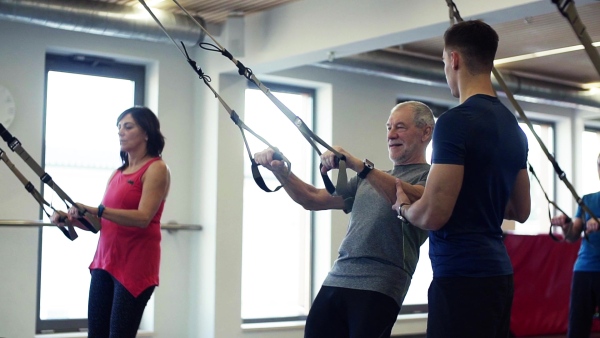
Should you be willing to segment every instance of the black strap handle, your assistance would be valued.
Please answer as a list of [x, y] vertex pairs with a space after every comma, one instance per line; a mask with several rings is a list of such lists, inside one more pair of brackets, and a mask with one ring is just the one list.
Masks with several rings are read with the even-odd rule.
[[85, 217], [86, 210], [80, 207], [55, 183], [50, 175], [44, 171], [41, 167], [23, 148], [20, 141], [15, 137], [0, 123], [0, 135], [4, 141], [8, 144], [10, 149], [18, 154], [39, 177], [47, 185], [57, 193], [57, 194], [63, 201], [67, 207], [74, 206], [78, 208], [80, 217], [78, 219], [88, 230], [96, 234], [100, 228], [99, 221], [95, 220], [91, 221]]
[[[276, 150], [277, 159], [285, 161], [291, 169], [291, 163], [273, 146], [265, 139], [248, 127], [239, 116], [235, 110], [231, 109], [228, 105], [210, 84], [211, 78], [203, 73], [202, 69], [198, 67], [195, 61], [191, 59], [183, 42], [180, 49], [186, 58], [188, 63], [199, 77], [212, 92], [229, 114], [231, 119], [238, 127], [242, 135], [244, 144], [251, 163], [251, 171], [255, 182], [264, 192], [274, 192], [279, 190], [283, 186], [279, 186], [273, 190], [269, 189], [264, 181], [258, 168], [258, 164], [254, 161], [244, 132], [247, 131], [268, 146]], [[167, 35], [169, 34], [165, 31]]]
[[[4, 151], [0, 147], [0, 160], [2, 160], [19, 180], [23, 185], [27, 192], [29, 192], [32, 196], [39, 204], [46, 215], [50, 218], [50, 214], [46, 211], [45, 207], [47, 206], [56, 211], [48, 202], [44, 200], [43, 196], [37, 191], [32, 183], [26, 179], [22, 173], [18, 170], [10, 160]], [[64, 233], [66, 237], [72, 241], [76, 239], [78, 236], [72, 224], [67, 225], [68, 230], [63, 227], [59, 226], [58, 228]], [[64, 218], [61, 218], [61, 222], [65, 222]]]
[[[308, 128], [305, 123], [280, 101], [270, 91], [254, 74], [251, 69], [245, 66], [242, 62], [238, 60], [213, 37], [181, 4], [176, 0], [172, 0], [215, 44], [200, 42], [198, 47], [210, 51], [219, 52], [228, 59], [234, 63], [238, 70], [238, 74], [243, 76], [258, 87], [280, 110], [298, 129], [319, 155], [322, 155], [315, 143], [315, 141], [333, 153], [334, 153], [340, 163], [339, 168], [340, 173], [335, 187], [326, 175], [321, 175], [329, 193], [332, 194], [336, 191], [338, 195], [344, 196], [347, 195], [347, 178], [345, 160], [345, 156], [338, 152]], [[167, 35], [168, 34], [159, 21], [153, 14], [148, 6], [146, 6], [143, 0], [139, 0]]]

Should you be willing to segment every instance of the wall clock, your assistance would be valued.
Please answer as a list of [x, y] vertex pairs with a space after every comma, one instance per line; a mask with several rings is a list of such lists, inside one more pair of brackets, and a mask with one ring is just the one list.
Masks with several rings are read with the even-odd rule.
[[11, 94], [8, 89], [0, 85], [0, 123], [6, 128], [8, 128], [14, 119], [16, 113], [16, 109], [15, 102]]

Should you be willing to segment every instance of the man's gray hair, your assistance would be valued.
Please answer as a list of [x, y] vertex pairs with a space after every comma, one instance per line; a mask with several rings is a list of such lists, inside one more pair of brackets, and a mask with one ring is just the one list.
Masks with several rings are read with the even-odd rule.
[[411, 107], [414, 113], [414, 123], [416, 127], [421, 128], [426, 128], [424, 127], [429, 126], [433, 129], [435, 125], [434, 115], [431, 109], [425, 104], [421, 102], [417, 101], [407, 101], [400, 103], [393, 108], [392, 112], [397, 110], [402, 106], [407, 106]]

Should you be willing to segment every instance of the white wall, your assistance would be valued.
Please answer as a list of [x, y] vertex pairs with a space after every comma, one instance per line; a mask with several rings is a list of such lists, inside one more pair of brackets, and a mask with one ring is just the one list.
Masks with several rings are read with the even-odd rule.
[[[161, 269], [161, 284], [155, 293], [154, 337], [302, 337], [302, 327], [279, 331], [243, 331], [240, 324], [241, 238], [241, 213], [231, 211], [241, 210], [241, 186], [243, 169], [241, 136], [225, 111], [211, 95], [206, 95], [204, 84], [193, 76], [175, 49], [170, 46], [80, 34], [0, 21], [0, 31], [7, 32], [0, 37], [0, 71], [2, 83], [11, 90], [17, 103], [17, 118], [8, 130], [22, 141], [23, 146], [37, 161], [41, 160], [41, 140], [44, 86], [44, 56], [47, 50], [73, 50], [128, 59], [150, 64], [148, 105], [158, 112], [167, 140], [164, 156], [172, 171], [173, 184], [164, 215], [164, 221], [174, 220], [183, 223], [197, 223], [205, 226], [202, 232], [163, 233], [163, 259]], [[321, 84], [319, 102], [328, 101], [331, 105], [321, 105], [319, 114], [332, 116], [333, 130], [318, 131], [320, 135], [332, 134], [333, 144], [339, 144], [361, 157], [369, 157], [380, 168], [390, 168], [385, 145], [385, 121], [400, 92], [415, 98], [421, 96], [417, 88], [388, 80], [364, 78], [306, 67], [290, 71], [288, 75], [301, 77]], [[1, 228], [0, 244], [4, 259], [0, 259], [0, 271], [11, 277], [0, 280], [0, 298], [11, 302], [0, 302], [0, 323], [0, 336], [15, 337], [32, 337], [35, 330], [35, 311], [38, 231], [31, 229]], [[5, 166], [0, 166], [0, 175], [3, 188], [0, 192], [0, 219], [38, 219], [38, 207]], [[243, 91], [247, 84], [245, 79], [236, 75], [214, 76], [212, 84], [235, 110], [243, 117]], [[327, 269], [337, 254], [337, 248], [344, 235], [348, 217], [339, 211], [332, 215], [329, 246], [320, 262]], [[203, 69], [210, 75], [211, 66], [224, 67], [220, 58], [209, 56]], [[15, 154], [8, 152], [21, 171], [28, 174], [30, 170]], [[379, 138], [363, 138], [356, 135], [381, 135]], [[440, 88], [439, 95], [449, 100], [448, 94]], [[363, 126], [358, 134], [355, 125]]]
[[[194, 155], [194, 143], [189, 141], [193, 132], [195, 114], [193, 104], [195, 78], [191, 76], [187, 65], [171, 46], [120, 39], [42, 28], [35, 26], [0, 21], [0, 83], [11, 91], [16, 102], [17, 116], [8, 130], [21, 141], [23, 147], [37, 162], [41, 163], [44, 86], [44, 59], [47, 51], [67, 51], [109, 56], [148, 65], [148, 105], [159, 114], [163, 131], [167, 138], [164, 157], [171, 169], [173, 178], [171, 192], [163, 217], [164, 221], [173, 220], [187, 224], [199, 223], [192, 211], [192, 195], [201, 188], [192, 186], [193, 167], [189, 165]], [[31, 337], [35, 334], [38, 230], [33, 228], [4, 228], [0, 228], [0, 270], [3, 276], [0, 280], [0, 337]], [[189, 272], [192, 268], [189, 250], [199, 242], [199, 234], [182, 232], [171, 234], [164, 232], [164, 247], [160, 286], [156, 293], [156, 307], [155, 330], [164, 337], [187, 336], [190, 310], [187, 296], [190, 286]], [[0, 219], [27, 220], [38, 220], [39, 207], [8, 168], [3, 163], [0, 167]], [[27, 165], [2, 142], [1, 147], [20, 171], [40, 189], [39, 180]], [[93, 127], [94, 118], [90, 117], [88, 128]], [[77, 143], [86, 140], [72, 140]]]

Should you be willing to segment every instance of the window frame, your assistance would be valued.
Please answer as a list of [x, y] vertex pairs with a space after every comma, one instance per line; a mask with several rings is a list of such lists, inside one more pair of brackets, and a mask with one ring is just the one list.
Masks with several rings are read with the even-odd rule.
[[[396, 104], [408, 101], [417, 101], [422, 103], [426, 105], [431, 109], [434, 116], [435, 121], [437, 122], [437, 120], [443, 113], [452, 108], [452, 106], [444, 104], [440, 104], [429, 101], [425, 99], [410, 97], [403, 97], [396, 100]], [[400, 310], [399, 315], [404, 315], [419, 314], [428, 313], [428, 302], [422, 304], [409, 304], [407, 305], [403, 304]], [[427, 159], [430, 165], [431, 159]], [[418, 260], [421, 261], [421, 256]], [[415, 281], [411, 281], [411, 284]], [[432, 145], [430, 142], [430, 146]], [[429, 257], [426, 258], [429, 259]]]
[[[555, 120], [533, 119], [528, 118], [528, 121], [533, 125], [544, 125], [552, 128], [552, 149], [547, 149], [556, 161], [557, 153], [557, 124]], [[559, 178], [556, 170], [552, 166], [552, 173], [553, 191], [548, 191], [546, 187], [541, 186], [552, 202], [556, 202]], [[532, 143], [528, 142], [528, 155], [527, 170], [529, 173], [529, 152], [531, 151]], [[532, 180], [530, 179], [530, 185], [540, 187], [540, 185], [535, 178]], [[540, 147], [540, 152], [545, 155], [545, 158], [550, 162], [547, 156], [543, 151], [537, 140], [536, 139], [535, 145]], [[539, 230], [538, 235], [547, 234], [551, 224], [548, 223], [548, 227], [546, 231]], [[518, 123], [528, 123], [518, 114], [517, 119]], [[552, 206], [546, 205], [543, 212], [546, 213], [547, 208]], [[550, 211], [557, 212], [553, 206]], [[548, 144], [544, 143], [544, 147], [548, 148]], [[527, 129], [531, 132], [531, 130], [527, 125]], [[534, 172], [536, 169], [534, 166]], [[547, 200], [545, 204], [548, 204]], [[533, 175], [529, 174], [530, 177]]]
[[[307, 126], [310, 130], [314, 131], [316, 127], [317, 113], [317, 89], [294, 85], [269, 82], [263, 82], [263, 85], [267, 87], [270, 92], [280, 92], [294, 94], [305, 94], [312, 97], [312, 124]], [[308, 295], [310, 298], [310, 305], [311, 307], [317, 292], [313, 288], [315, 272], [315, 219], [314, 211], [310, 211], [309, 220], [309, 262], [310, 266], [308, 270], [309, 277], [308, 288]], [[241, 318], [243, 324], [279, 323], [282, 322], [305, 321], [307, 319], [307, 315], [302, 315], [298, 316], [274, 317], [252, 318]], [[316, 172], [319, 169], [314, 169], [317, 162], [317, 153], [313, 149], [310, 161], [313, 169], [310, 172], [310, 180], [309, 184], [315, 186]], [[248, 84], [247, 89], [261, 90], [258, 87]], [[292, 120], [290, 123], [294, 123]]]
[[[595, 124], [591, 125], [586, 125], [588, 124], [584, 125], [583, 133], [581, 134], [585, 134], [587, 132], [593, 133], [600, 137], [600, 125]], [[586, 194], [592, 192], [583, 192], [585, 193], [581, 194], [581, 197]], [[582, 167], [582, 171], [586, 169], [583, 169], [584, 163], [581, 163]], [[585, 158], [585, 154], [582, 154], [582, 159]], [[594, 161], [596, 158], [597, 157], [594, 157]], [[585, 176], [582, 176], [582, 180], [583, 178]], [[595, 155], [598, 156], [598, 154]], [[576, 209], [578, 208], [577, 206]]]
[[[45, 152], [47, 105], [48, 73], [52, 71], [113, 78], [130, 80], [135, 83], [134, 100], [134, 105], [143, 105], [145, 101], [145, 91], [146, 69], [144, 65], [126, 63], [110, 58], [79, 54], [65, 54], [47, 53], [45, 61], [44, 88], [44, 105], [42, 139], [42, 167], [45, 168]], [[36, 333], [75, 332], [80, 332], [87, 329], [87, 318], [81, 319], [40, 319], [41, 281], [43, 231], [41, 227], [38, 233], [38, 258], [36, 292]], [[44, 215], [40, 207], [39, 216], [41, 220]], [[43, 196], [45, 186], [42, 185], [40, 192]]]

